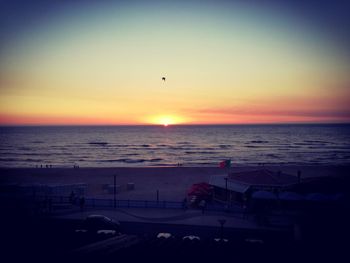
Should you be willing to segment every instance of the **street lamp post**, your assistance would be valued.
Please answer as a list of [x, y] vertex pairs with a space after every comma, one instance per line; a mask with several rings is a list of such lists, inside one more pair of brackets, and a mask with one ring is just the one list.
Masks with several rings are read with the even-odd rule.
[[226, 222], [226, 220], [224, 219], [220, 219], [218, 220], [219, 222], [221, 227], [220, 230], [220, 238], [222, 242], [223, 240], [223, 226]]
[[114, 175], [114, 208], [116, 208], [116, 175]]
[[228, 204], [228, 190], [227, 183], [228, 179], [229, 178], [225, 177], [225, 190], [226, 194], [225, 192], [226, 196], [226, 201]]

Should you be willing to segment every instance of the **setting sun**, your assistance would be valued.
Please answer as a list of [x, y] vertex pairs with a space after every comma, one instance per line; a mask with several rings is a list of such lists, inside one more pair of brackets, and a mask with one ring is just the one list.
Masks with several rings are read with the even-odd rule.
[[158, 116], [150, 117], [147, 123], [166, 126], [177, 124], [180, 124], [184, 122], [183, 118], [179, 117], [180, 116], [168, 115], [161, 115], [163, 116]]
[[163, 118], [159, 121], [161, 121], [161, 125], [162, 123], [164, 126], [168, 126], [169, 124], [173, 124], [172, 120], [170, 119], [172, 118], [166, 117]]

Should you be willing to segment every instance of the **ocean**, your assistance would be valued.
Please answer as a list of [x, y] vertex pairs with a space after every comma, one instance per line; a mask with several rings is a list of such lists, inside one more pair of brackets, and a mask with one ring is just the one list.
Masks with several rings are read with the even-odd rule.
[[220, 161], [227, 159], [231, 159], [233, 165], [285, 164], [336, 165], [350, 163], [350, 124], [320, 124], [306, 125], [298, 124], [286, 125], [229, 125], [157, 126], [32, 126], [0, 127], [0, 167], [31, 167], [51, 165], [55, 167], [71, 167], [75, 165], [82, 167], [126, 167], [149, 166], [175, 166], [179, 164], [186, 166], [217, 166]]

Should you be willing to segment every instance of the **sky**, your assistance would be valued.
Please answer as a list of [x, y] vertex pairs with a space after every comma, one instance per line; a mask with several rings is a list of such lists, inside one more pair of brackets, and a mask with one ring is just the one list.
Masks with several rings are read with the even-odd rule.
[[0, 125], [128, 125], [151, 124], [230, 124], [273, 123], [338, 123], [350, 121], [350, 32], [349, 3], [345, 1], [188, 1], [106, 1], [58, 0], [48, 1], [0, 0]]

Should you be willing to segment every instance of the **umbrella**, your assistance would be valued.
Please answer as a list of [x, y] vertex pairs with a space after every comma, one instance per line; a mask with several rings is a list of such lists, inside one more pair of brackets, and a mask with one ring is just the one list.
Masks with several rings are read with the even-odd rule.
[[222, 238], [214, 238], [214, 241], [217, 242], [226, 242], [224, 243], [228, 242], [228, 239]]
[[192, 235], [188, 235], [190, 236], [184, 236], [183, 239], [184, 240], [188, 239], [192, 241], [193, 240], [200, 240], [200, 237]]
[[207, 183], [203, 182], [204, 183], [193, 184], [189, 190], [188, 191], [188, 195], [199, 195], [206, 196], [210, 195], [210, 191], [212, 190], [211, 186]]
[[166, 239], [171, 237], [172, 235], [169, 233], [158, 233], [157, 238], [165, 238]]
[[253, 199], [270, 200], [276, 200], [277, 198], [277, 197], [274, 193], [266, 191], [257, 191], [253, 193], [252, 196]]

